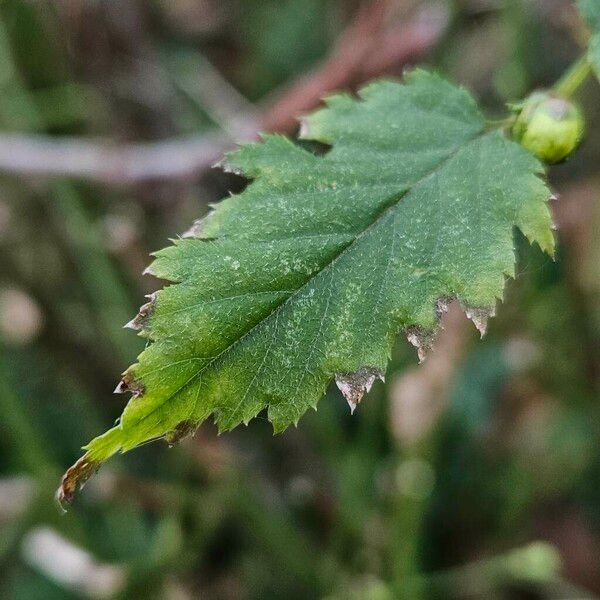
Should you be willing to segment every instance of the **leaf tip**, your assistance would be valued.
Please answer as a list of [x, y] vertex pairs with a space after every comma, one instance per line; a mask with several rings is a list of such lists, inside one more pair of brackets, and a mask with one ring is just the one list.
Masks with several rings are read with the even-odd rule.
[[128, 391], [128, 387], [124, 380], [120, 380], [113, 392], [115, 394], [122, 394], [127, 392]]
[[77, 491], [82, 488], [90, 477], [95, 474], [101, 465], [100, 461], [91, 460], [87, 453], [68, 469], [62, 478], [61, 483], [55, 495], [56, 501], [62, 511], [66, 512], [68, 507], [72, 504]]

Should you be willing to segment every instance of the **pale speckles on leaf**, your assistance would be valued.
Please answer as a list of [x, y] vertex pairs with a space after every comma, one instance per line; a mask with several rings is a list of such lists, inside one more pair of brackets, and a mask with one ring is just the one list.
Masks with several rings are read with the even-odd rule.
[[348, 403], [352, 414], [353, 413], [365, 394], [369, 392], [376, 379], [384, 380], [384, 374], [380, 369], [368, 367], [364, 367], [353, 373], [337, 374], [335, 378], [336, 384]]

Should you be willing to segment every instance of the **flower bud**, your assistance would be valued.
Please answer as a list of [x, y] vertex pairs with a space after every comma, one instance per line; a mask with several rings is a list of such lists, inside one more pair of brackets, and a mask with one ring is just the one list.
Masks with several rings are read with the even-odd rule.
[[584, 120], [580, 109], [570, 101], [547, 92], [535, 92], [521, 104], [515, 107], [518, 115], [512, 129], [512, 133], [515, 140], [542, 160], [549, 164], [554, 164], [562, 161], [572, 154], [581, 141], [584, 131]]

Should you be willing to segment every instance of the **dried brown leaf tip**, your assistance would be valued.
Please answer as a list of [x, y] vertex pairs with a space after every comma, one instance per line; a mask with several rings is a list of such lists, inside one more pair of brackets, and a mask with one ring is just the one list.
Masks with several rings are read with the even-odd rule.
[[144, 392], [144, 387], [142, 383], [132, 380], [130, 376], [126, 373], [117, 385], [113, 393], [117, 394], [121, 394], [129, 392], [135, 397], [141, 396]]
[[62, 479], [56, 494], [56, 499], [61, 508], [65, 511], [72, 502], [78, 489], [81, 489], [89, 478], [99, 469], [101, 463], [97, 461], [89, 460], [86, 454], [68, 469]]
[[495, 309], [482, 309], [478, 308], [466, 307], [465, 310], [466, 315], [473, 323], [480, 333], [480, 336], [483, 338], [487, 331], [487, 327], [489, 318], [495, 316]]
[[434, 333], [418, 327], [411, 327], [407, 329], [406, 334], [408, 341], [417, 349], [417, 353], [420, 363], [424, 362], [428, 354], [432, 348], [435, 337]]
[[379, 369], [368, 367], [364, 367], [353, 373], [341, 374], [336, 375], [335, 379], [337, 386], [347, 401], [352, 414], [365, 394], [369, 392], [376, 379], [384, 380], [384, 373]]
[[154, 310], [156, 302], [157, 293], [155, 292], [146, 296], [150, 301], [141, 306], [137, 315], [131, 320], [123, 327], [138, 331], [143, 330], [146, 326], [149, 318], [152, 314]]

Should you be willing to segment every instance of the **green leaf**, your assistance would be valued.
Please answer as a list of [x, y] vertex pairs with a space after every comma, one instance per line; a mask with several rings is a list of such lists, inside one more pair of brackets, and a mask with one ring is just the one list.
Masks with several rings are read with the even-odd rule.
[[173, 283], [155, 294], [130, 324], [151, 342], [125, 374], [116, 391], [133, 393], [118, 425], [89, 444], [86, 455], [66, 474], [60, 495], [68, 500], [80, 482], [110, 456], [161, 436], [172, 442], [212, 415], [221, 432], [247, 422], [265, 408], [276, 433], [294, 423], [319, 400], [333, 378], [353, 408], [385, 370], [395, 336], [402, 330], [423, 356], [433, 341], [439, 318], [450, 299], [458, 298], [481, 331], [503, 293], [505, 278], [514, 274], [513, 227], [552, 254], [554, 243], [548, 206], [549, 191], [540, 178], [542, 167], [532, 155], [497, 131], [487, 131], [484, 119], [470, 95], [433, 74], [417, 70], [406, 77], [405, 83], [378, 82], [361, 89], [359, 100], [343, 93], [326, 99], [326, 107], [304, 120], [301, 137], [333, 146], [324, 156], [317, 156], [285, 138], [272, 134], [225, 157], [224, 167], [254, 179], [244, 192], [223, 201], [190, 231], [193, 238], [175, 240], [173, 245], [156, 253], [149, 272]]
[[589, 43], [589, 59], [599, 79], [600, 77], [600, 0], [578, 0], [578, 7], [581, 13], [590, 26], [592, 31], [592, 36]]

